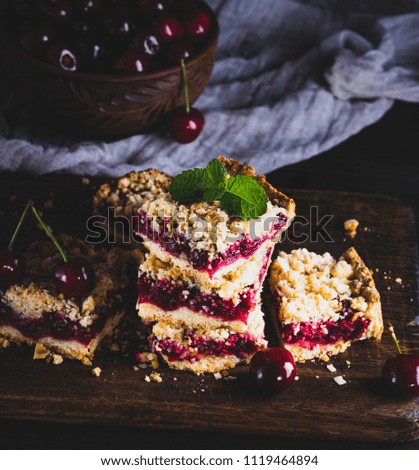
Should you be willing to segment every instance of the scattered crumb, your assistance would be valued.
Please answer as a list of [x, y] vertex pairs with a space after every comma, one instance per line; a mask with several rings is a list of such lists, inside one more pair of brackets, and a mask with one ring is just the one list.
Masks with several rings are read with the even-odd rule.
[[146, 369], [148, 367], [147, 364], [143, 363], [142, 363], [137, 366], [141, 369]]
[[357, 229], [359, 225], [359, 221], [355, 219], [349, 219], [344, 222], [344, 224], [345, 234], [351, 238], [351, 239], [355, 238]]
[[340, 385], [344, 385], [348, 382], [342, 377], [344, 376], [337, 376], [333, 378], [337, 385], [338, 383], [339, 387]]
[[55, 206], [54, 205], [52, 200], [48, 200], [44, 202], [43, 207], [47, 209], [51, 209]]
[[160, 373], [152, 371], [150, 375], [150, 379], [156, 382], [160, 383], [162, 382], [162, 378], [160, 374]]
[[36, 343], [35, 349], [34, 352], [33, 359], [45, 359], [50, 355], [50, 351], [43, 345], [40, 343]]
[[63, 361], [63, 357], [61, 355], [57, 354], [53, 354], [52, 357], [52, 361], [54, 365], [58, 365], [62, 363]]
[[222, 370], [221, 373], [222, 376], [225, 377], [229, 375], [229, 371], [227, 370]]
[[175, 377], [174, 376], [173, 381], [177, 381], [177, 377]]
[[380, 271], [379, 268], [375, 268], [375, 271], [378, 273]]
[[215, 373], [213, 374], [215, 379], [218, 380], [222, 378], [222, 376], [220, 372]]
[[5, 349], [9, 347], [11, 343], [10, 342], [10, 341], [4, 338], [0, 338], [0, 346]]
[[116, 343], [112, 343], [110, 347], [110, 350], [114, 352], [118, 352], [120, 349], [119, 345]]
[[321, 378], [317, 375], [315, 375], [315, 378], [317, 379]]
[[391, 287], [389, 286], [388, 285], [387, 290], [391, 290]]
[[134, 371], [139, 371], [139, 367], [138, 367], [134, 365], [133, 368]]
[[92, 366], [92, 363], [90, 359], [86, 356], [84, 356], [81, 361], [83, 365], [90, 366]]
[[399, 277], [398, 276], [395, 280], [395, 282], [401, 285], [402, 283], [402, 279]]
[[201, 389], [201, 392], [205, 392], [205, 389]]
[[295, 376], [295, 379], [293, 380], [298, 381], [299, 380], [299, 376]]
[[348, 360], [345, 361], [347, 366], [348, 366], [349, 369], [351, 365], [351, 362]]
[[324, 354], [320, 356], [320, 359], [324, 362], [329, 362], [330, 359], [328, 355], [326, 354]]
[[86, 177], [83, 177], [82, 180], [82, 184], [87, 185], [91, 184], [90, 183], [90, 179]]
[[97, 376], [95, 377], [100, 377], [102, 371], [101, 368], [97, 367], [95, 367], [95, 368], [91, 370], [92, 375]]
[[158, 369], [159, 367], [158, 357], [155, 353], [147, 352], [143, 352], [141, 353], [137, 353], [136, 356], [136, 361], [139, 362], [139, 367], [141, 368], [145, 368], [150, 365], [154, 370]]
[[333, 373], [337, 371], [337, 370], [334, 366], [333, 364], [329, 364], [326, 366], [329, 371]]
[[144, 380], [149, 383], [150, 381], [151, 383], [151, 380], [149, 376], [147, 375], [145, 375]]
[[228, 376], [230, 375], [226, 376], [225, 375], [224, 380], [230, 381], [235, 380], [238, 378], [235, 376]]

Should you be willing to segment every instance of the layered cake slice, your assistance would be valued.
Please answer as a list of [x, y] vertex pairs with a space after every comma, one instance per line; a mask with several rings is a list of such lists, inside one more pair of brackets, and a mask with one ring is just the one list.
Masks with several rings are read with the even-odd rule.
[[88, 294], [80, 298], [67, 297], [58, 291], [54, 281], [54, 274], [61, 261], [61, 257], [50, 241], [36, 242], [31, 244], [25, 254], [26, 266], [25, 274], [22, 281], [0, 291], [0, 336], [14, 342], [32, 345], [41, 345], [51, 351], [73, 359], [92, 358], [97, 347], [103, 338], [114, 330], [125, 310], [127, 302], [134, 288], [133, 276], [135, 276], [136, 266], [132, 254], [119, 248], [108, 250], [90, 245], [69, 236], [60, 236], [58, 240], [70, 259], [85, 259], [93, 269], [94, 279], [92, 288]]
[[202, 328], [183, 325], [175, 325], [171, 322], [162, 320], [153, 325], [150, 337], [151, 351], [160, 354], [170, 367], [180, 370], [187, 370], [199, 374], [208, 372], [213, 373], [234, 367], [242, 361], [248, 361], [255, 352], [267, 345], [264, 336], [264, 325], [263, 314], [258, 305], [255, 310], [249, 315], [250, 321], [245, 331], [238, 333], [227, 326], [214, 328]]
[[371, 273], [354, 248], [349, 248], [337, 262], [329, 253], [317, 254], [304, 249], [293, 250], [290, 254], [281, 251], [272, 264], [270, 275], [270, 292], [275, 318], [278, 323], [280, 334], [285, 347], [292, 353], [296, 361], [302, 362], [314, 358], [319, 358], [327, 361], [329, 356], [343, 352], [355, 341], [371, 338], [380, 339], [383, 329], [380, 298]]

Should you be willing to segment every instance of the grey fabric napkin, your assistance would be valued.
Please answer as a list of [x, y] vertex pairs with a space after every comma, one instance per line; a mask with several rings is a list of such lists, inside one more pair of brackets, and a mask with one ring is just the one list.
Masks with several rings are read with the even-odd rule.
[[[0, 170], [31, 171], [38, 174], [59, 171], [91, 175], [120, 175], [128, 171], [154, 167], [173, 173], [192, 167], [203, 166], [211, 159], [222, 154], [250, 162], [259, 172], [269, 172], [281, 166], [301, 161], [336, 145], [382, 117], [396, 99], [419, 102], [419, 1], [335, 0], [212, 0], [208, 1], [218, 13], [221, 29], [218, 55], [210, 85], [195, 105], [205, 112], [206, 126], [198, 140], [185, 146], [174, 143], [162, 133], [140, 135], [110, 143], [94, 141], [73, 141], [38, 128], [35, 123], [25, 128], [12, 126], [0, 112]], [[0, 98], [4, 110], [14, 100], [4, 88]]]

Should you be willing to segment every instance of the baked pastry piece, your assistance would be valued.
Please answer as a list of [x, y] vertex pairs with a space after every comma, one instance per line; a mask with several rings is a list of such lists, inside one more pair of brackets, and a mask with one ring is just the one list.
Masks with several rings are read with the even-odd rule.
[[257, 219], [247, 220], [232, 217], [222, 209], [219, 202], [202, 202], [188, 205], [177, 203], [168, 192], [172, 177], [154, 170], [133, 173], [100, 188], [95, 197], [96, 211], [105, 215], [113, 205], [115, 214], [131, 218], [135, 233], [142, 238], [144, 246], [148, 252], [145, 262], [139, 268], [138, 286], [139, 292], [137, 306], [140, 318], [152, 328], [150, 342], [153, 350], [160, 353], [170, 367], [189, 370], [196, 373], [215, 372], [249, 359], [256, 350], [264, 346], [263, 331], [263, 316], [259, 306], [262, 287], [275, 244], [291, 222], [295, 214], [294, 201], [272, 187], [264, 176], [256, 175], [252, 167], [223, 157], [218, 157], [229, 175], [244, 174], [257, 180], [265, 190], [269, 198], [266, 213]]
[[52, 351], [73, 359], [92, 358], [97, 347], [102, 339], [111, 333], [118, 323], [126, 307], [127, 295], [131, 295], [135, 285], [134, 279], [136, 267], [132, 254], [119, 248], [108, 250], [89, 245], [68, 235], [58, 237], [60, 243], [66, 251], [70, 259], [81, 256], [87, 258], [91, 264], [95, 273], [95, 283], [90, 293], [83, 299], [66, 298], [56, 290], [54, 283], [54, 271], [61, 260], [61, 256], [50, 241], [33, 242], [25, 254], [26, 266], [25, 276], [21, 283], [13, 285], [0, 292], [0, 335], [10, 341], [32, 345], [40, 344]]
[[349, 248], [337, 262], [329, 253], [317, 254], [304, 249], [293, 250], [290, 254], [281, 251], [272, 264], [269, 281], [272, 305], [282, 340], [285, 346], [293, 355], [296, 361], [303, 362], [310, 359], [319, 358], [327, 361], [328, 357], [344, 351], [355, 341], [371, 338], [380, 339], [383, 329], [380, 296], [375, 286], [372, 275], [354, 248]]

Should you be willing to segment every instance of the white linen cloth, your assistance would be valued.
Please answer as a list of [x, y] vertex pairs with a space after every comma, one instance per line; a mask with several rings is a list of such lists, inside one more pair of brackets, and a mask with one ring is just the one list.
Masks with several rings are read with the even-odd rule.
[[61, 171], [77, 174], [96, 175], [120, 175], [129, 171], [155, 167], [174, 174], [186, 168], [203, 166], [211, 159], [221, 154], [251, 163], [260, 172], [269, 172], [279, 167], [306, 159], [336, 145], [382, 117], [396, 99], [419, 102], [419, 1], [387, 0], [218, 0], [208, 1], [218, 13], [221, 31], [217, 58], [211, 83], [195, 105], [205, 113], [206, 125], [199, 139], [188, 145], [181, 145], [171, 141], [163, 132], [135, 136], [110, 143], [71, 140], [39, 128], [34, 124], [25, 128], [12, 126], [1, 111], [12, 105], [14, 99], [0, 77], [0, 170], [24, 171], [39, 174]]

